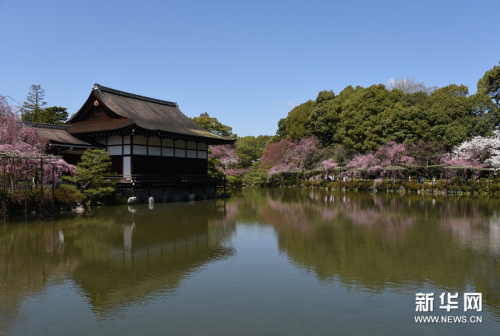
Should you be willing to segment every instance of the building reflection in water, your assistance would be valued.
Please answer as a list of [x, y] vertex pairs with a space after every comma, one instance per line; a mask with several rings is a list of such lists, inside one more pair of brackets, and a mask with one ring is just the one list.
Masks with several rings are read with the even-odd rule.
[[143, 303], [160, 295], [174, 295], [181, 282], [203, 266], [235, 254], [229, 242], [234, 226], [227, 225], [221, 230], [216, 222], [224, 219], [224, 203], [220, 202], [198, 202], [192, 206], [186, 203], [146, 205], [100, 208], [97, 213], [92, 213], [76, 218], [58, 218], [48, 221], [25, 224], [13, 221], [0, 227], [0, 330], [6, 330], [16, 320], [20, 305], [25, 299], [41, 293], [47, 288], [71, 278], [97, 315], [102, 316], [138, 303]]

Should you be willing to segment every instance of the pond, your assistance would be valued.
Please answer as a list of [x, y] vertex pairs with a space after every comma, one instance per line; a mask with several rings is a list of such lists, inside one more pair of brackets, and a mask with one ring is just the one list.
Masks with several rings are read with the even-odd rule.
[[[194, 202], [94, 208], [82, 215], [58, 214], [41, 222], [34, 217], [11, 219], [0, 224], [0, 334], [11, 335], [200, 335], [402, 335], [443, 335], [498, 334], [500, 326], [500, 203], [496, 198], [446, 197], [376, 193], [335, 192], [318, 189], [246, 189], [234, 192], [231, 199]], [[438, 317], [440, 323], [416, 323], [415, 318]]]

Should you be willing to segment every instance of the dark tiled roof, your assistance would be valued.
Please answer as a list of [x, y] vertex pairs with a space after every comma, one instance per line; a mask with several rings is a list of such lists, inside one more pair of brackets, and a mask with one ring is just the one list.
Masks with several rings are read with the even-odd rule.
[[97, 121], [71, 122], [81, 110], [73, 118], [67, 121], [72, 126], [68, 131], [74, 134], [80, 133], [95, 132], [106, 130], [117, 130], [132, 125], [136, 125], [143, 129], [150, 131], [157, 131], [197, 138], [206, 138], [209, 142], [222, 144], [227, 143], [233, 143], [235, 139], [225, 137], [214, 134], [206, 130], [194, 122], [180, 111], [177, 103], [150, 98], [116, 90], [95, 84], [93, 92], [102, 103], [117, 115], [127, 119], [106, 119]]
[[37, 132], [44, 140], [53, 144], [61, 145], [80, 146], [93, 146], [93, 144], [78, 139], [68, 133], [67, 128], [70, 126], [57, 125], [34, 123], [23, 123], [26, 125], [34, 128]]
[[102, 119], [100, 120], [92, 120], [80, 122], [68, 125], [68, 132], [72, 134], [77, 134], [97, 132], [113, 130], [117, 129], [121, 129], [134, 124], [132, 119]]

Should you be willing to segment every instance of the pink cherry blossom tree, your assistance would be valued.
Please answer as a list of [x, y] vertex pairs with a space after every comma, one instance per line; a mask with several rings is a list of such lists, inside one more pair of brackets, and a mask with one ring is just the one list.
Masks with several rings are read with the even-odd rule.
[[[5, 186], [8, 182], [13, 190], [16, 184], [21, 182], [31, 184], [36, 174], [43, 176], [43, 183], [52, 183], [59, 178], [61, 174], [73, 171], [74, 167], [68, 164], [63, 159], [42, 157], [44, 146], [43, 140], [34, 128], [24, 126], [16, 113], [19, 108], [10, 106], [7, 102], [4, 96], [0, 96], [0, 130], [0, 180]], [[40, 167], [43, 167], [43, 173], [40, 172]]]
[[304, 171], [307, 162], [312, 156], [318, 145], [318, 138], [314, 137], [304, 138], [299, 141], [288, 141], [287, 146], [288, 147], [286, 151], [278, 162], [278, 164], [271, 168], [268, 172], [268, 179], [272, 177], [273, 175], [281, 173], [290, 174], [297, 174]]
[[224, 174], [234, 176], [239, 174], [239, 170], [237, 168], [240, 159], [237, 155], [234, 148], [230, 145], [213, 145], [215, 146], [210, 146], [211, 152], [208, 157], [217, 159], [219, 163], [216, 164], [216, 168], [223, 170]]

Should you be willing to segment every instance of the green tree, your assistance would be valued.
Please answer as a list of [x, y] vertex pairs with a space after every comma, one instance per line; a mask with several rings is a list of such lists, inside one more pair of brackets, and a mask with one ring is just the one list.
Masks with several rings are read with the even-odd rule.
[[217, 118], [210, 117], [208, 113], [206, 112], [197, 117], [192, 118], [193, 121], [205, 129], [215, 134], [228, 137], [235, 138], [238, 136], [232, 133], [232, 128], [223, 124], [217, 120]]
[[321, 140], [323, 144], [329, 144], [335, 142], [335, 135], [337, 131], [337, 127], [340, 120], [341, 109], [341, 105], [347, 95], [353, 90], [351, 86], [347, 86], [341, 93], [338, 98], [333, 91], [321, 91], [314, 102], [309, 119], [309, 125], [311, 132]]
[[299, 140], [310, 135], [308, 124], [309, 117], [312, 111], [313, 102], [310, 100], [293, 108], [288, 114], [285, 120], [286, 124], [286, 128], [289, 135], [295, 140]]
[[364, 152], [377, 149], [385, 140], [383, 134], [383, 119], [387, 114], [388, 110], [392, 108], [402, 97], [405, 94], [399, 90], [389, 91], [383, 84], [369, 86], [369, 88], [357, 87], [351, 92], [342, 104], [342, 111], [340, 117], [340, 122], [334, 139], [357, 151]]
[[68, 115], [67, 108], [63, 107], [54, 106], [52, 107], [48, 107], [43, 110], [40, 114], [40, 118], [38, 122], [42, 123], [55, 124], [62, 124], [68, 119]]
[[73, 176], [69, 177], [68, 179], [73, 182], [81, 182], [84, 195], [93, 203], [105, 203], [110, 201], [115, 192], [115, 183], [104, 177], [114, 175], [111, 169], [111, 159], [109, 153], [104, 149], [87, 149], [81, 157], [81, 161], [77, 164], [77, 168]]
[[496, 103], [497, 108], [500, 108], [500, 66], [495, 66], [491, 69], [485, 72], [485, 74], [478, 82], [478, 91], [481, 91], [491, 96], [491, 97]]
[[23, 104], [21, 108], [22, 117], [20, 118], [24, 121], [31, 121], [38, 120], [40, 115], [43, 110], [43, 106], [47, 104], [44, 100], [45, 90], [41, 88], [41, 85], [32, 84], [26, 100]]
[[237, 156], [241, 159], [240, 164], [243, 167], [248, 167], [262, 158], [261, 157], [268, 141], [270, 140], [271, 136], [261, 135], [257, 137], [251, 136], [239, 137], [236, 142], [236, 148], [235, 148]]
[[278, 121], [278, 129], [276, 133], [275, 140], [274, 138], [275, 142], [276, 142], [286, 138], [289, 134], [287, 129], [286, 118], [283, 118]]
[[258, 165], [254, 165], [249, 172], [242, 177], [242, 182], [247, 185], [250, 186], [263, 186], [267, 184], [267, 178], [268, 174], [266, 170], [267, 169], [271, 167], [269, 166], [268, 166], [263, 169], [258, 169]]

